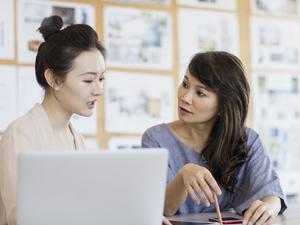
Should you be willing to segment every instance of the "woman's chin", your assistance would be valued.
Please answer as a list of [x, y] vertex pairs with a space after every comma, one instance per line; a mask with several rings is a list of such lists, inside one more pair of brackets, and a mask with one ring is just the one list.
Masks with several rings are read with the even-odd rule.
[[89, 111], [81, 112], [76, 113], [77, 115], [85, 117], [91, 117], [93, 115], [94, 111], [95, 110], [87, 110]]

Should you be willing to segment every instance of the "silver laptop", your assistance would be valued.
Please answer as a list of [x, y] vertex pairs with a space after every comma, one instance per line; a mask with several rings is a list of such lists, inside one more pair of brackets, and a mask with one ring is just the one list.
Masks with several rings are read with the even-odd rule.
[[161, 225], [166, 181], [168, 153], [163, 149], [137, 149], [139, 150], [111, 151], [61, 152], [62, 151], [19, 154], [18, 159], [17, 200], [17, 225]]

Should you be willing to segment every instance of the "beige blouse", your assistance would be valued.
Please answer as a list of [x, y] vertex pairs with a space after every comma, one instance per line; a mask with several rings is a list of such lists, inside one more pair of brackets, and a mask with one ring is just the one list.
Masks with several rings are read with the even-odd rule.
[[[51, 125], [46, 112], [41, 104], [36, 104], [27, 114], [12, 122], [5, 131], [0, 142], [0, 225], [16, 225], [16, 155], [21, 152], [50, 150], [57, 149], [63, 149], [64, 147], [59, 144], [54, 135], [54, 131]], [[77, 150], [84, 149], [84, 144], [82, 136], [75, 131], [70, 124], [70, 129], [74, 137], [74, 142]]]

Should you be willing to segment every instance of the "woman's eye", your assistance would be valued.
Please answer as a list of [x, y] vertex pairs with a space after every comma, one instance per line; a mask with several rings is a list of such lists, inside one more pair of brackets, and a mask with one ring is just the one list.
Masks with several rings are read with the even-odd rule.
[[182, 84], [183, 87], [186, 88], [187, 88], [188, 85], [187, 85], [186, 81], [183, 81]]
[[201, 97], [206, 96], [203, 92], [199, 91], [196, 92], [197, 96]]
[[101, 82], [102, 82], [106, 79], [103, 77], [98, 80]]
[[85, 83], [92, 83], [94, 81], [90, 80], [84, 80]]

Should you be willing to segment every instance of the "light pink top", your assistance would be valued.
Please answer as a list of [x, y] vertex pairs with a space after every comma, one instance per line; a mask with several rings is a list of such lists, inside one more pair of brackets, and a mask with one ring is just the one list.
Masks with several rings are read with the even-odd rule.
[[[57, 140], [54, 135], [54, 131], [51, 125], [46, 112], [41, 104], [36, 104], [27, 114], [14, 121], [9, 125], [4, 133], [0, 142], [0, 225], [16, 225], [16, 157], [19, 152], [40, 151], [58, 149], [66, 149]], [[73, 135], [76, 148], [76, 150], [84, 149], [84, 142], [82, 136], [77, 133], [70, 124], [70, 129]]]

